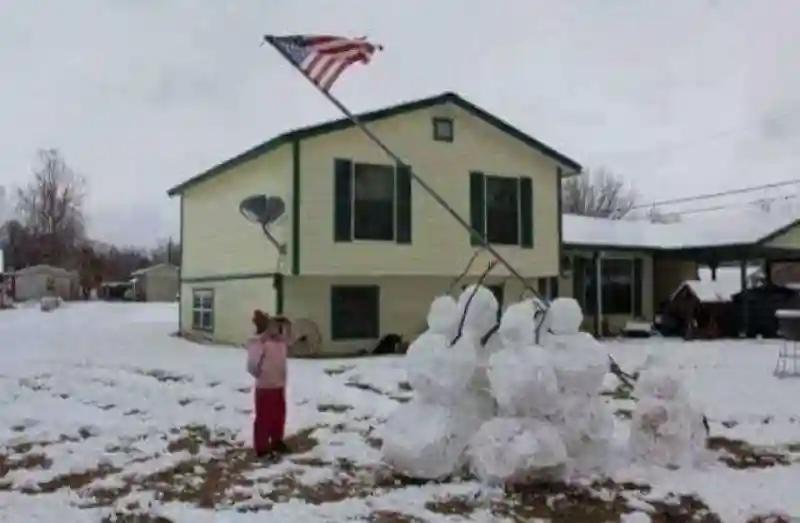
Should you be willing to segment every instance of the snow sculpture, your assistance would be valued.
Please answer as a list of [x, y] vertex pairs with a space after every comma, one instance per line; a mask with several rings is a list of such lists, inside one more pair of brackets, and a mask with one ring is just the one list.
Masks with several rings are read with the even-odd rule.
[[562, 473], [567, 462], [567, 454], [561, 436], [551, 420], [559, 414], [559, 388], [549, 355], [543, 348], [535, 344], [537, 323], [537, 307], [531, 299], [509, 306], [501, 320], [499, 332], [503, 347], [488, 359], [488, 376], [492, 393], [498, 404], [501, 417], [486, 422], [471, 440], [468, 455], [473, 471], [484, 481], [490, 483], [517, 483], [537, 479], [546, 479]]
[[[487, 387], [476, 386], [476, 374], [480, 374], [479, 338], [495, 324], [498, 305], [493, 293], [480, 286], [467, 309], [465, 294], [472, 294], [472, 288], [465, 290], [457, 303], [451, 297], [438, 297], [432, 303], [428, 316], [428, 330], [416, 339], [409, 348], [405, 360], [409, 382], [415, 393], [414, 399], [396, 410], [387, 422], [383, 435], [383, 459], [397, 471], [410, 476], [429, 479], [438, 479], [454, 474], [463, 463], [464, 450], [476, 430], [494, 414], [494, 403]], [[466, 314], [461, 335], [452, 343], [465, 310]]]
[[497, 320], [499, 305], [493, 293], [487, 288], [483, 286], [469, 285], [460, 295], [457, 304], [457, 315], [459, 319], [464, 318], [464, 331], [474, 333], [477, 337], [481, 337], [493, 328]]
[[428, 332], [451, 336], [455, 336], [458, 320], [458, 306], [456, 301], [449, 295], [436, 297], [432, 303], [427, 318]]
[[493, 396], [497, 401], [502, 414], [510, 416], [537, 417], [546, 417], [557, 413], [559, 408], [559, 398], [558, 383], [548, 355], [543, 348], [534, 345], [505, 347], [489, 359], [488, 375]]
[[456, 473], [463, 462], [464, 450], [472, 436], [485, 420], [491, 417], [493, 409], [492, 404], [483, 402], [473, 395], [466, 394], [455, 405], [442, 405], [428, 402], [415, 398], [410, 402], [399, 407], [388, 420], [382, 432], [383, 445], [382, 450], [383, 460], [399, 473], [412, 477], [427, 479], [441, 479]]
[[521, 484], [536, 479], [557, 478], [562, 474], [567, 458], [566, 450], [559, 433], [552, 424], [534, 419], [516, 418], [494, 418], [483, 425], [471, 440], [469, 454], [473, 471], [482, 479], [490, 485], [509, 483]]
[[552, 361], [559, 389], [560, 411], [557, 423], [572, 463], [572, 468], [578, 472], [602, 466], [614, 433], [614, 415], [600, 396], [609, 365], [608, 355], [601, 344], [592, 335], [579, 331], [583, 320], [583, 314], [576, 300], [569, 298], [559, 298], [554, 300], [544, 320], [548, 335], [544, 342]]
[[655, 355], [651, 355], [646, 361], [633, 392], [638, 401], [634, 410], [628, 443], [631, 455], [634, 459], [668, 467], [681, 467], [695, 465], [705, 453], [705, 430], [701, 413], [692, 406], [690, 398], [676, 369], [671, 368]]
[[[409, 381], [415, 392], [414, 400], [397, 408], [383, 429], [383, 459], [398, 472], [418, 478], [438, 479], [450, 476], [467, 466], [484, 481], [491, 484], [549, 479], [603, 468], [610, 453], [610, 443], [614, 433], [614, 416], [599, 393], [614, 383], [607, 383], [609, 359], [601, 343], [579, 329], [584, 317], [575, 299], [558, 298], [543, 315], [543, 304], [532, 298], [509, 306], [498, 323], [498, 304], [492, 293], [483, 286], [468, 286], [456, 300], [447, 296], [434, 299], [428, 315], [428, 329], [411, 344], [405, 359]], [[629, 447], [633, 457], [668, 465], [690, 462], [705, 442], [701, 416], [692, 409], [680, 380], [654, 358], [649, 358], [634, 392], [640, 401], [634, 412]], [[537, 323], [540, 336], [537, 344]]]

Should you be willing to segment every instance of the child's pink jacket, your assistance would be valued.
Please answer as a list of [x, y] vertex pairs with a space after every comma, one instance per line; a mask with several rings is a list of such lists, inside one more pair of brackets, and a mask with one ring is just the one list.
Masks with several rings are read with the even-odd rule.
[[265, 335], [251, 337], [246, 346], [247, 350], [247, 369], [249, 374], [255, 378], [255, 386], [259, 389], [277, 389], [286, 387], [287, 371], [287, 355], [288, 349], [286, 341], [282, 337], [272, 338]]

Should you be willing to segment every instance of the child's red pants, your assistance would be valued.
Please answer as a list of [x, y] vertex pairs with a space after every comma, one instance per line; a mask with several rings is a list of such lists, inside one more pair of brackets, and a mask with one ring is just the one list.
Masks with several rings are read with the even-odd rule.
[[286, 413], [285, 388], [255, 388], [255, 417], [253, 431], [253, 444], [255, 452], [259, 454], [271, 451], [277, 445], [283, 441]]

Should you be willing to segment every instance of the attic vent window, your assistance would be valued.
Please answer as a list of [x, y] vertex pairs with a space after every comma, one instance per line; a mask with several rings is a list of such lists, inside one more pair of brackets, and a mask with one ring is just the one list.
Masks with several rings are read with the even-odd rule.
[[450, 118], [436, 117], [432, 119], [433, 133], [433, 138], [435, 141], [446, 142], [453, 142], [454, 138], [454, 121]]

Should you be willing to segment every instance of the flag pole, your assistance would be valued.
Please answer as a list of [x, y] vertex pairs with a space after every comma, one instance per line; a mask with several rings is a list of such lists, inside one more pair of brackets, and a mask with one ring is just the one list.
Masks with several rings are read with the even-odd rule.
[[308, 77], [298, 64], [281, 48], [275, 44], [274, 37], [266, 34], [263, 41], [269, 44], [309, 82], [350, 120], [376, 145], [397, 164], [408, 169], [411, 178], [417, 182], [420, 186], [466, 230], [473, 236], [479, 239], [483, 248], [491, 254], [529, 291], [535, 296], [544, 302], [543, 298], [525, 279], [488, 241], [485, 236], [480, 234], [445, 201], [432, 187], [414, 172], [412, 168], [395, 153], [371, 130], [339, 100]]

